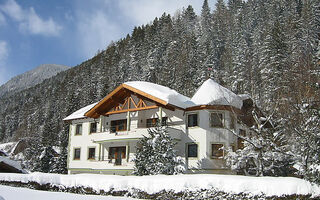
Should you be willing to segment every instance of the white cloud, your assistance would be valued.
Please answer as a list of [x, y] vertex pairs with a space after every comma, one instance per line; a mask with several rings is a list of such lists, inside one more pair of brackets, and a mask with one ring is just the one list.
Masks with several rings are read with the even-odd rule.
[[35, 11], [31, 6], [30, 9], [24, 9], [18, 4], [13, 0], [8, 0], [5, 4], [1, 5], [0, 4], [0, 9], [10, 17], [19, 23], [19, 27], [20, 31], [25, 32], [47, 36], [57, 36], [62, 28], [62, 27], [55, 22], [51, 17], [47, 20], [42, 19]]
[[139, 25], [147, 23], [151, 21], [156, 17], [159, 17], [165, 12], [172, 15], [179, 9], [185, 8], [189, 5], [192, 5], [195, 10], [195, 11], [199, 12], [201, 8], [203, 1], [195, 0], [174, 1], [170, 0], [134, 0], [136, 1], [128, 0], [121, 0], [117, 2], [122, 13], [121, 14], [125, 15], [129, 18], [132, 19]]
[[7, 59], [8, 55], [8, 50], [7, 43], [5, 41], [1, 41], [0, 39], [0, 63], [2, 63]]
[[6, 66], [5, 68], [7, 58], [9, 54], [8, 47], [8, 46], [6, 42], [7, 41], [4, 41], [0, 40], [0, 85], [1, 85], [8, 80], [8, 73], [6, 73]]
[[118, 37], [121, 33], [118, 26], [112, 21], [108, 17], [102, 10], [98, 10], [93, 13], [90, 12], [86, 13], [82, 13], [78, 16], [77, 23], [78, 35], [78, 39], [80, 42], [81, 47], [80, 52], [87, 58], [93, 56], [98, 50], [98, 49], [102, 50], [106, 48], [108, 42]]

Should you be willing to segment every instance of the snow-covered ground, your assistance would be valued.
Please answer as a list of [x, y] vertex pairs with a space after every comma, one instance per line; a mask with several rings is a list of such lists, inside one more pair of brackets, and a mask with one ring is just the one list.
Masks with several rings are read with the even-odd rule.
[[128, 191], [135, 189], [146, 192], [149, 194], [157, 193], [163, 190], [176, 192], [187, 191], [198, 191], [202, 189], [212, 189], [232, 194], [237, 194], [242, 193], [254, 195], [277, 196], [298, 194], [299, 195], [305, 195], [320, 196], [320, 186], [311, 183], [301, 179], [290, 177], [251, 177], [232, 175], [218, 175], [208, 174], [186, 175], [173, 175], [169, 176], [163, 175], [136, 177], [138, 176], [122, 176], [110, 175], [88, 174], [69, 175], [49, 174], [42, 173], [20, 174], [0, 173], [0, 181], [16, 181], [26, 183], [31, 182], [37, 182], [41, 184], [46, 184], [48, 183], [56, 186], [69, 188], [74, 187], [90, 187], [97, 191], [103, 190], [106, 191]]
[[131, 199], [133, 198], [119, 197], [106, 196], [90, 195], [84, 195], [67, 193], [59, 192], [52, 192], [35, 190], [24, 188], [20, 188], [0, 185], [0, 200], [4, 199], [5, 200], [17, 200], [21, 199], [26, 200], [124, 200]]

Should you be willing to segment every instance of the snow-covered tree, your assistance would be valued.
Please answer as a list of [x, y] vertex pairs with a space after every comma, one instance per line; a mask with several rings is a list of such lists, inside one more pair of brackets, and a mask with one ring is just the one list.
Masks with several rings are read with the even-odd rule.
[[232, 152], [231, 149], [227, 149], [228, 153], [226, 157], [227, 165], [231, 167], [231, 169], [239, 173], [247, 175], [264, 176], [266, 175], [271, 176], [287, 176], [293, 173], [292, 166], [294, 163], [294, 157], [288, 145], [283, 144], [280, 138], [281, 133], [277, 132], [273, 127], [266, 128], [265, 126], [269, 123], [269, 119], [260, 118], [253, 112], [254, 117], [255, 119], [256, 125], [251, 128], [251, 134], [247, 136], [242, 136], [232, 132], [237, 136], [244, 140], [244, 148], [236, 150], [235, 152]]
[[176, 155], [176, 150], [173, 149], [176, 143], [169, 135], [166, 128], [158, 125], [156, 127], [148, 129], [148, 132], [150, 136], [142, 138], [138, 143], [135, 157], [133, 160], [135, 164], [133, 174], [141, 176], [144, 175], [148, 175], [165, 174], [169, 175], [181, 173], [185, 170], [183, 161], [180, 157]]

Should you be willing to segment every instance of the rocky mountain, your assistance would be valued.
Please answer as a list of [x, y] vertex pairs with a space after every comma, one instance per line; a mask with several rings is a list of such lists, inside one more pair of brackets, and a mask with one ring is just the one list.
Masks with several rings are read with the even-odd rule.
[[60, 72], [69, 69], [69, 67], [68, 66], [53, 64], [44, 64], [39, 66], [32, 70], [26, 72], [22, 74], [16, 76], [11, 79], [6, 83], [0, 86], [0, 96], [10, 95], [14, 93], [31, 87], [36, 85], [40, 83], [44, 80], [56, 75]]

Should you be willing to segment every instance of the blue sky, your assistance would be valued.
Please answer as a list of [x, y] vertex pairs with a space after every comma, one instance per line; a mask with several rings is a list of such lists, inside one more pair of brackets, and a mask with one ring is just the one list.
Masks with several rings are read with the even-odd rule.
[[[84, 0], [20, 0], [0, 0], [0, 85], [6, 82], [12, 77], [32, 69], [41, 64], [59, 64], [73, 66], [79, 64], [95, 55], [96, 51], [105, 49], [112, 40], [115, 41], [132, 32], [133, 26], [149, 23], [156, 17], [161, 16], [163, 12], [169, 13], [173, 15], [179, 9], [192, 5], [197, 13], [200, 13], [203, 0], [92, 0], [88, 1]], [[215, 0], [209, 0], [210, 7], [214, 8]]]

